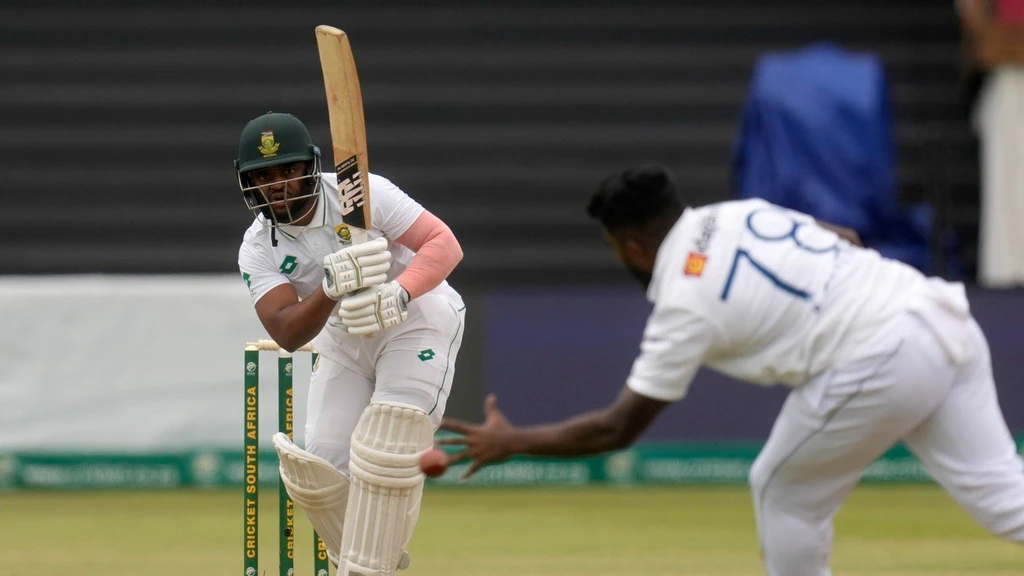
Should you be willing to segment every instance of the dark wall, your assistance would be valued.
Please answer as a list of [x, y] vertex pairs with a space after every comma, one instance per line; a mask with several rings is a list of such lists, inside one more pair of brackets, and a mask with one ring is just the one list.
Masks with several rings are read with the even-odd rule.
[[714, 2], [572, 2], [567, 0], [511, 2], [226, 2], [222, 0], [166, 2], [7, 0], [0, 5], [0, 178], [6, 205], [0, 252], [4, 273], [127, 272], [234, 272], [238, 242], [249, 220], [232, 172], [238, 133], [247, 120], [268, 110], [292, 111], [309, 124], [316, 139], [329, 151], [326, 108], [313, 31], [320, 22], [335, 25], [350, 33], [363, 87], [372, 170], [389, 177], [450, 223], [465, 245], [466, 258], [455, 279], [460, 286], [620, 280], [620, 276], [581, 209], [590, 188], [605, 173], [630, 163], [656, 158], [678, 170], [686, 192], [695, 204], [729, 197], [729, 160], [739, 112], [756, 55], [825, 39], [880, 53], [891, 72], [898, 125], [901, 190], [908, 201], [949, 192], [954, 223], [964, 232], [966, 260], [971, 261], [977, 213], [975, 152], [958, 106], [956, 23], [952, 3], [923, 0], [840, 2], [721, 0]]

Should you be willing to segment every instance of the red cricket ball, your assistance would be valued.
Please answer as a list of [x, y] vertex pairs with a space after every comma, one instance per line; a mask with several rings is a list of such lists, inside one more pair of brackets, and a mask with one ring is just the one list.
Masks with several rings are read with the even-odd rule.
[[419, 459], [419, 464], [421, 469], [425, 475], [432, 478], [440, 476], [445, 473], [448, 467], [448, 455], [442, 450], [434, 448], [423, 453]]

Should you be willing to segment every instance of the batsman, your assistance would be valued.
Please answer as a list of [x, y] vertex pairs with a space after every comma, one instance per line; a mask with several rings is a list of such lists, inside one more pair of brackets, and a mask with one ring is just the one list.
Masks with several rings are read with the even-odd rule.
[[239, 267], [263, 327], [282, 348], [292, 351], [309, 342], [321, 353], [311, 376], [303, 450], [282, 433], [274, 436], [282, 481], [295, 504], [303, 509], [324, 542], [340, 576], [390, 576], [410, 563], [406, 550], [418, 518], [424, 479], [416, 458], [431, 446], [449, 396], [465, 324], [465, 304], [446, 279], [462, 258], [462, 249], [449, 227], [387, 179], [371, 173], [363, 184], [373, 196], [365, 243], [353, 243], [353, 230], [341, 219], [346, 202], [339, 193], [335, 173], [321, 173], [321, 153], [303, 122], [289, 113], [268, 113], [249, 121], [241, 134], [235, 167], [244, 200], [256, 218], [245, 233], [239, 252]]

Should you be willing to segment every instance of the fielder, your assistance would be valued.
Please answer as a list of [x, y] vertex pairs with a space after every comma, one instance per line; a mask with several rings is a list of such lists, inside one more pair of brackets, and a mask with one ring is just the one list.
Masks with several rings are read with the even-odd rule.
[[465, 475], [515, 454], [575, 456], [616, 450], [630, 445], [669, 403], [682, 399], [701, 364], [756, 385], [784, 384], [793, 387], [749, 476], [764, 561], [770, 576], [828, 576], [833, 517], [868, 465], [899, 441], [904, 441], [951, 496], [984, 527], [1001, 537], [1024, 545], [1024, 468], [998, 405], [986, 339], [970, 314], [963, 286], [925, 277], [912, 268], [855, 245], [856, 235], [756, 198], [684, 209], [669, 171], [652, 164], [610, 176], [600, 185], [589, 205], [588, 213], [602, 224], [606, 237], [625, 266], [644, 284], [654, 308], [645, 328], [641, 349], [622, 392], [610, 406], [550, 425], [516, 428], [503, 417], [493, 396], [488, 397], [482, 426], [447, 419], [440, 427], [463, 435], [437, 442], [466, 447], [450, 461], [473, 460]]
[[369, 175], [372, 215], [367, 243], [351, 245], [351, 231], [342, 223], [335, 174], [321, 172], [321, 156], [305, 126], [291, 114], [269, 113], [251, 120], [242, 132], [235, 166], [244, 201], [257, 218], [245, 233], [239, 252], [239, 267], [253, 299], [257, 315], [271, 337], [287, 351], [311, 342], [321, 355], [311, 377], [304, 451], [282, 434], [274, 435], [282, 480], [295, 504], [303, 509], [324, 542], [340, 576], [389, 576], [408, 565], [407, 546], [418, 518], [424, 478], [417, 464], [418, 455], [432, 446], [433, 434], [444, 412], [463, 335], [465, 304], [445, 279], [463, 257], [460, 246], [449, 227], [382, 176]]

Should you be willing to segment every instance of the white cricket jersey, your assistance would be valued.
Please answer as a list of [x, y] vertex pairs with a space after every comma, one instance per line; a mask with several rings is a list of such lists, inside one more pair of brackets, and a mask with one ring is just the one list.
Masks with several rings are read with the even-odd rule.
[[[647, 296], [655, 306], [645, 328], [640, 354], [634, 363], [626, 385], [642, 395], [670, 402], [683, 398], [697, 369], [703, 364], [732, 377], [760, 385], [785, 384], [798, 387], [828, 367], [852, 358], [860, 348], [911, 306], [911, 299], [932, 284], [918, 271], [902, 263], [881, 257], [877, 252], [851, 245], [833, 232], [817, 225], [811, 216], [773, 205], [761, 199], [733, 201], [686, 210], [660, 246]], [[951, 307], [967, 309], [962, 287], [945, 292]]]
[[[255, 303], [273, 288], [285, 283], [292, 283], [300, 298], [306, 298], [323, 282], [323, 257], [343, 248], [338, 231], [342, 223], [335, 173], [322, 173], [323, 188], [311, 223], [305, 226], [280, 225], [276, 231], [277, 247], [272, 245], [271, 228], [263, 216], [259, 215], [245, 233], [239, 252], [239, 268]], [[386, 235], [392, 258], [387, 281], [395, 280], [404, 270], [415, 255], [411, 250], [397, 243], [396, 239], [406, 232], [425, 209], [386, 178], [369, 173], [369, 188], [371, 192], [371, 228], [368, 232], [368, 241]], [[324, 331], [330, 330], [334, 338], [349, 336], [339, 322], [329, 321]], [[446, 281], [433, 290], [451, 290]]]

